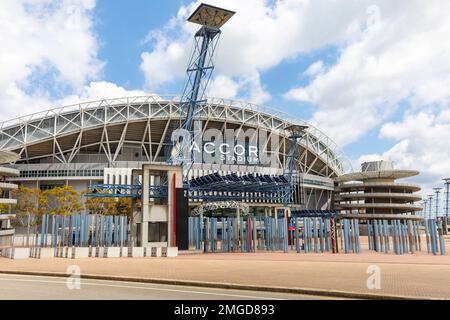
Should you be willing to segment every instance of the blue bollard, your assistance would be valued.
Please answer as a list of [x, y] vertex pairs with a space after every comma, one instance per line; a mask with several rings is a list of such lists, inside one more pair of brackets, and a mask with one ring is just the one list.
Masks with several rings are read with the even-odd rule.
[[374, 226], [374, 230], [375, 246], [375, 251], [378, 252], [380, 251], [379, 234], [378, 231], [378, 224], [377, 220], [374, 220], [373, 222]]
[[301, 253], [300, 241], [299, 234], [299, 223], [298, 218], [295, 218], [295, 229], [296, 245], [296, 249], [297, 253]]

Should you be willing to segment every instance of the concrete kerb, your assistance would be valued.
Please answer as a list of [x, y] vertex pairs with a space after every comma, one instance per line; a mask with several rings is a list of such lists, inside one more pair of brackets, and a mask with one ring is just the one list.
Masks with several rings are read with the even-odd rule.
[[[404, 296], [384, 294], [373, 294], [348, 291], [328, 290], [309, 288], [301, 288], [293, 287], [293, 288], [274, 286], [263, 286], [239, 284], [194, 281], [151, 278], [141, 278], [103, 275], [83, 274], [80, 277], [84, 279], [114, 281], [124, 282], [158, 284], [210, 288], [235, 290], [268, 292], [294, 294], [316, 296], [335, 298], [360, 299], [365, 300], [443, 300], [445, 299], [409, 296]], [[43, 276], [65, 278], [70, 276], [64, 273], [52, 272], [17, 271], [7, 270], [0, 270], [0, 274], [37, 276]]]

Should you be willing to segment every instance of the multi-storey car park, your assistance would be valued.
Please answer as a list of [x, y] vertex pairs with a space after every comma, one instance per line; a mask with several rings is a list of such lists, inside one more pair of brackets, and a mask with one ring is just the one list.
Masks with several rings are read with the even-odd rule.
[[[2, 210], [0, 213], [0, 250], [4, 247], [11, 246], [13, 236], [15, 231], [11, 224], [11, 220], [16, 216], [11, 213], [11, 206], [15, 205], [18, 202], [14, 199], [11, 199], [11, 195], [10, 192], [15, 189], [17, 189], [17, 185], [4, 180], [15, 177], [19, 175], [19, 171], [15, 169], [4, 167], [0, 167], [0, 205], [2, 205]], [[5, 163], [10, 163], [14, 161], [18, 160], [18, 156], [10, 152], [0, 151], [0, 164]]]
[[387, 219], [397, 219], [403, 216], [412, 216], [417, 212], [422, 210], [422, 207], [416, 203], [422, 199], [417, 193], [422, 189], [418, 185], [395, 182], [399, 179], [417, 176], [420, 172], [409, 170], [396, 170], [392, 162], [386, 161], [370, 162], [362, 164], [362, 171], [360, 172], [346, 174], [336, 178], [335, 181], [339, 184], [336, 190], [335, 202], [335, 207], [343, 214], [357, 214], [361, 217], [365, 216], [370, 218], [378, 216]]

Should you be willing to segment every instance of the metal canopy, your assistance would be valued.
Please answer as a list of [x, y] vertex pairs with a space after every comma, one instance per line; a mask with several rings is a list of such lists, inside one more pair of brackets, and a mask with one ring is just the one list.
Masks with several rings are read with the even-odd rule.
[[194, 23], [201, 25], [219, 29], [235, 14], [235, 12], [221, 8], [206, 4], [202, 3], [188, 19], [189, 22]]
[[[254, 175], [250, 174], [240, 177], [233, 173], [229, 175], [223, 176], [217, 173], [190, 180], [190, 187], [188, 193], [189, 200], [216, 201], [261, 201], [263, 202], [272, 201], [280, 203], [284, 200], [285, 191], [289, 189], [289, 182], [285, 176]], [[141, 197], [142, 189], [142, 185], [113, 185], [97, 184], [91, 186], [92, 192], [86, 195], [86, 197], [99, 198], [113, 197], [114, 198], [126, 197], [131, 198], [137, 198]], [[168, 192], [167, 185], [158, 185], [156, 186], [150, 186], [149, 194], [149, 198], [154, 199], [160, 199], [167, 198]]]
[[197, 178], [190, 181], [190, 191], [209, 191], [216, 192], [220, 191], [227, 192], [279, 192], [280, 188], [289, 186], [288, 180], [283, 176], [256, 175], [250, 174], [240, 177], [234, 173], [224, 176], [217, 173]]
[[244, 216], [245, 216], [249, 214], [249, 205], [243, 202], [236, 201], [232, 200], [228, 201], [210, 202], [205, 203], [200, 206], [196, 207], [191, 211], [191, 215], [194, 216], [202, 215], [206, 213], [213, 212], [222, 209], [239, 209], [243, 212], [240, 213]]
[[20, 156], [17, 154], [12, 152], [6, 151], [0, 151], [0, 164], [5, 164], [14, 162], [20, 159]]
[[300, 211], [293, 211], [291, 212], [292, 216], [296, 217], [297, 218], [334, 218], [338, 216], [340, 214], [336, 211], [330, 210], [302, 210]]

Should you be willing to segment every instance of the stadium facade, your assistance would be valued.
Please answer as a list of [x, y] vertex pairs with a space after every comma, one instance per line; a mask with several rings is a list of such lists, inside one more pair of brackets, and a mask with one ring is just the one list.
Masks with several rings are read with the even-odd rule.
[[[186, 110], [179, 106], [179, 97], [142, 96], [89, 102], [46, 111], [4, 122], [0, 126], [0, 149], [14, 152], [20, 155], [20, 159], [11, 166], [20, 171], [20, 176], [11, 178], [13, 182], [35, 188], [46, 189], [64, 185], [70, 185], [84, 193], [91, 185], [99, 183], [123, 185], [132, 184], [132, 169], [140, 169], [143, 164], [166, 162], [170, 157], [171, 135], [186, 116]], [[301, 209], [331, 210], [335, 178], [349, 171], [350, 164], [331, 139], [319, 130], [305, 122], [292, 120], [292, 116], [244, 102], [210, 98], [207, 103], [198, 106], [193, 120], [202, 125], [203, 130], [214, 129], [223, 132], [231, 129], [244, 131], [252, 128], [255, 136], [266, 135], [265, 151], [276, 159], [267, 165], [257, 159], [253, 162], [236, 160], [210, 163], [204, 159], [197, 161], [187, 173], [191, 179], [214, 173], [244, 175], [249, 174], [284, 175], [288, 166], [288, 155], [292, 145], [288, 130], [292, 125], [307, 126], [304, 136], [297, 143], [297, 157], [296, 161], [298, 185], [295, 202]], [[190, 203], [193, 207], [199, 203]], [[259, 203], [253, 205], [256, 209]]]
[[[0, 203], [1, 207], [0, 216], [0, 250], [4, 247], [10, 246], [12, 242], [13, 237], [15, 230], [12, 226], [11, 221], [15, 216], [11, 210], [11, 206], [18, 204], [16, 200], [11, 198], [11, 191], [18, 188], [16, 184], [12, 183], [8, 183], [6, 180], [14, 177], [19, 176], [19, 171], [11, 168], [4, 167], [0, 167]], [[16, 154], [10, 152], [0, 151], [0, 163], [8, 163], [19, 160]]]

